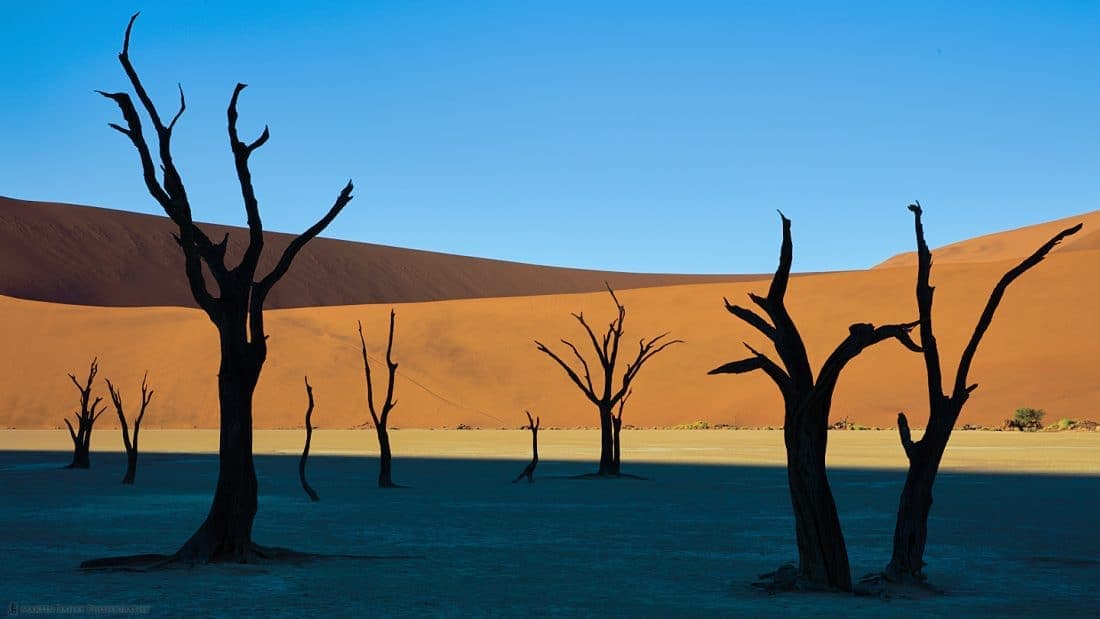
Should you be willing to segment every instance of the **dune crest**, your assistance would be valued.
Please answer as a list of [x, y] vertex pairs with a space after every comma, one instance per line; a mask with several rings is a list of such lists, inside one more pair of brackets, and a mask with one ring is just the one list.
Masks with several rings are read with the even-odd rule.
[[[1100, 210], [1080, 215], [972, 238], [933, 249], [934, 263], [975, 263], [1017, 259], [1023, 259], [1056, 233], [1078, 223], [1085, 224], [1082, 233], [1067, 240], [1058, 248], [1057, 252], [1100, 250]], [[897, 254], [872, 268], [878, 269], [917, 266], [917, 255], [915, 251]]]
[[[183, 276], [183, 258], [171, 235], [176, 228], [167, 217], [90, 207], [0, 198], [0, 247], [4, 247], [4, 260], [0, 262], [0, 294], [26, 299], [95, 306], [164, 306], [197, 307]], [[317, 238], [304, 248], [291, 271], [267, 299], [268, 308], [309, 307], [377, 303], [399, 303], [458, 299], [603, 291], [605, 280], [618, 289], [693, 283], [766, 279], [769, 275], [676, 275], [623, 273], [542, 266], [322, 238]], [[229, 232], [228, 256], [231, 263], [241, 257], [248, 234], [245, 228], [199, 223], [211, 238], [218, 239]], [[260, 272], [268, 271], [294, 235], [267, 232]]]

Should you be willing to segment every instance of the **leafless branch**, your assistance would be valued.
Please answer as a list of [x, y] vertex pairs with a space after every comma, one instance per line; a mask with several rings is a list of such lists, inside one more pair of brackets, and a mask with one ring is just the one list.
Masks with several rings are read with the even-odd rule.
[[535, 343], [538, 350], [546, 354], [552, 359], [565, 371], [567, 375], [585, 395], [588, 399], [594, 403], [598, 403], [599, 399], [595, 393], [583, 382], [575, 371], [555, 353], [544, 344], [536, 340]]
[[970, 340], [963, 352], [958, 369], [952, 397], [956, 399], [964, 397], [972, 391], [977, 385], [967, 387], [967, 377], [979, 344], [990, 325], [994, 315], [1009, 285], [1030, 269], [1037, 265], [1059, 244], [1066, 238], [1075, 234], [1083, 228], [1082, 224], [1077, 224], [1058, 233], [1015, 267], [1004, 274], [995, 287], [981, 315]]

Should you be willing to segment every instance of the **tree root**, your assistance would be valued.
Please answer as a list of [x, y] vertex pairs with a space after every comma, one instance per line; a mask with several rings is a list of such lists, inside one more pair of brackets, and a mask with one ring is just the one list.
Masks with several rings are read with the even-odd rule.
[[797, 566], [788, 562], [772, 572], [759, 575], [759, 580], [750, 584], [752, 587], [773, 595], [778, 593], [797, 592], [837, 592], [841, 590], [806, 579], [801, 575]]
[[267, 547], [251, 544], [240, 552], [218, 552], [206, 557], [187, 557], [178, 552], [174, 555], [146, 554], [95, 559], [82, 562], [78, 568], [83, 571], [121, 571], [144, 572], [212, 564], [281, 564], [302, 565], [310, 562], [324, 560], [399, 560], [422, 559], [421, 555], [363, 555], [308, 553], [277, 547]]
[[913, 599], [944, 595], [944, 591], [928, 583], [924, 578], [906, 574], [892, 575], [881, 571], [864, 575], [853, 588], [853, 592], [858, 596], [867, 597], [877, 597], [884, 600], [893, 599]]

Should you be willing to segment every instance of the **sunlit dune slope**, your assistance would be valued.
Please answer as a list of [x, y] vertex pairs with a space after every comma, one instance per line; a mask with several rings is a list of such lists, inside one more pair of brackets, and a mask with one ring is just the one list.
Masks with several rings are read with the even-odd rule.
[[[196, 306], [181, 274], [184, 260], [171, 235], [176, 228], [167, 218], [106, 209], [0, 198], [0, 294], [27, 299], [98, 306]], [[618, 288], [642, 287], [701, 282], [752, 280], [761, 276], [629, 274], [547, 267], [327, 239], [315, 239], [300, 253], [291, 271], [269, 296], [267, 305], [272, 308], [422, 301], [596, 291], [603, 289], [605, 280]], [[248, 232], [240, 228], [201, 224], [202, 229], [216, 242], [229, 232], [228, 256], [231, 265], [242, 255]], [[268, 272], [292, 237], [285, 234], [268, 233], [260, 271]]]
[[[398, 305], [395, 356], [400, 365], [392, 425], [400, 427], [519, 427], [525, 407], [542, 417], [544, 427], [595, 426], [595, 411], [552, 362], [534, 349], [534, 338], [564, 349], [557, 341], [564, 336], [585, 347], [585, 336], [569, 312], [583, 311], [595, 326], [606, 325], [614, 309], [606, 293], [463, 300]], [[119, 383], [132, 404], [144, 369], [157, 392], [146, 421], [148, 427], [216, 427], [217, 347], [214, 328], [199, 311], [180, 308], [112, 308], [82, 307], [0, 298], [6, 365], [0, 376], [0, 423], [5, 427], [36, 428], [61, 426], [63, 415], [73, 411], [76, 393], [65, 373], [84, 373], [92, 356], [99, 356], [102, 375]], [[1092, 326], [1099, 300], [1100, 250], [1064, 251], [1060, 248], [1011, 288], [973, 366], [971, 381], [980, 383], [959, 423], [997, 425], [1019, 406], [1043, 407], [1051, 418], [1100, 418], [1100, 336]], [[627, 308], [627, 344], [666, 331], [687, 342], [655, 358], [640, 374], [623, 421], [638, 426], [665, 426], [698, 420], [746, 426], [781, 425], [781, 409], [776, 390], [764, 375], [706, 376], [706, 371], [745, 354], [742, 340], [768, 352], [771, 347], [723, 309], [722, 297], [747, 302], [746, 293], [766, 290], [766, 281], [623, 290], [620, 295]], [[373, 359], [383, 355], [389, 305], [278, 309], [267, 314], [270, 352], [256, 396], [255, 423], [260, 428], [300, 427], [305, 406], [302, 378], [308, 374], [316, 392], [315, 424], [329, 429], [353, 427], [368, 420], [355, 322], [361, 319]], [[855, 322], [902, 322], [916, 319], [913, 268], [900, 268], [800, 277], [791, 282], [788, 299], [816, 368]], [[832, 416], [870, 425], [892, 426], [900, 409], [921, 426], [927, 411], [922, 358], [892, 341], [880, 344], [852, 362], [839, 384]], [[941, 263], [935, 268], [936, 332], [950, 374], [994, 283], [1014, 261], [972, 264]], [[101, 429], [117, 426], [111, 411], [100, 420]]]
[[[1007, 231], [982, 236], [947, 245], [934, 250], [934, 263], [941, 264], [950, 262], [959, 263], [987, 262], [1013, 259], [1020, 260], [1034, 252], [1037, 248], [1060, 231], [1082, 222], [1085, 226], [1081, 232], [1065, 241], [1059, 248], [1059, 252], [1096, 250], [1100, 248], [1100, 210], [1084, 214]], [[916, 252], [906, 252], [892, 257], [873, 268], [890, 268], [917, 265]], [[926, 220], [926, 227], [932, 225]]]

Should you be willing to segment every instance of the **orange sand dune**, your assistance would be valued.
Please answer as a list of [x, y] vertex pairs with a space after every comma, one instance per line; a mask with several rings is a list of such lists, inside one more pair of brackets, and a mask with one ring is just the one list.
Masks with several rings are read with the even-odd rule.
[[[542, 416], [544, 427], [595, 426], [596, 414], [551, 360], [536, 351], [532, 339], [553, 343], [565, 336], [582, 345], [582, 331], [568, 313], [581, 310], [598, 326], [611, 318], [613, 308], [605, 292], [399, 304], [397, 310], [398, 405], [390, 422], [397, 427], [452, 427], [461, 423], [483, 427], [519, 427], [525, 407]], [[77, 400], [65, 373], [85, 371], [90, 358], [99, 355], [102, 375], [118, 382], [131, 403], [145, 368], [157, 393], [146, 421], [148, 427], [217, 427], [215, 380], [217, 366], [215, 330], [199, 311], [182, 308], [110, 308], [70, 306], [0, 297], [2, 336], [9, 360], [0, 376], [0, 426], [32, 428], [58, 427]], [[1045, 408], [1051, 418], [1100, 418], [1100, 336], [1092, 326], [1100, 295], [1100, 250], [1064, 251], [1060, 249], [1011, 288], [974, 365], [970, 378], [979, 384], [959, 423], [997, 424], [1019, 406]], [[722, 297], [747, 301], [746, 292], [766, 290], [766, 281], [623, 290], [628, 341], [666, 331], [687, 342], [655, 358], [641, 373], [623, 420], [638, 426], [665, 426], [694, 421], [756, 426], [781, 424], [780, 400], [765, 375], [710, 377], [706, 371], [743, 355], [742, 339], [765, 351], [771, 347], [723, 309]], [[257, 391], [255, 423], [260, 428], [299, 427], [306, 402], [301, 378], [307, 373], [316, 391], [315, 423], [328, 429], [355, 427], [368, 419], [355, 325], [361, 319], [375, 360], [382, 353], [390, 304], [277, 310], [269, 312], [270, 355]], [[803, 276], [792, 281], [787, 299], [815, 364], [820, 364], [854, 321], [892, 322], [916, 319], [913, 268]], [[922, 358], [889, 341], [860, 356], [849, 367], [837, 390], [833, 416], [871, 425], [893, 426], [897, 410], [905, 410], [921, 426], [927, 410]], [[950, 373], [993, 284], [1014, 261], [955, 264], [943, 260], [935, 270], [937, 335]], [[104, 429], [117, 423], [110, 412], [99, 422]]]
[[[1067, 218], [982, 236], [947, 245], [934, 250], [934, 262], [938, 264], [972, 262], [986, 262], [1024, 258], [1033, 252], [1041, 245], [1060, 231], [1079, 223], [1084, 223], [1084, 229], [1059, 247], [1058, 252], [1095, 250], [1100, 249], [1100, 210]], [[873, 268], [890, 268], [916, 265], [916, 252], [907, 252], [892, 257]], [[925, 226], [933, 225], [926, 217]]]
[[[183, 261], [180, 251], [170, 235], [176, 228], [167, 218], [114, 210], [0, 198], [0, 294], [27, 299], [97, 306], [196, 306], [181, 273]], [[547, 267], [319, 238], [302, 250], [292, 270], [268, 298], [268, 307], [277, 308], [422, 301], [596, 291], [603, 289], [606, 280], [618, 289], [702, 282], [753, 280], [762, 276], [629, 274]], [[248, 231], [240, 228], [202, 224], [202, 228], [216, 241], [229, 232], [229, 260], [239, 260]], [[285, 234], [267, 234], [262, 272], [268, 271], [292, 237]]]

